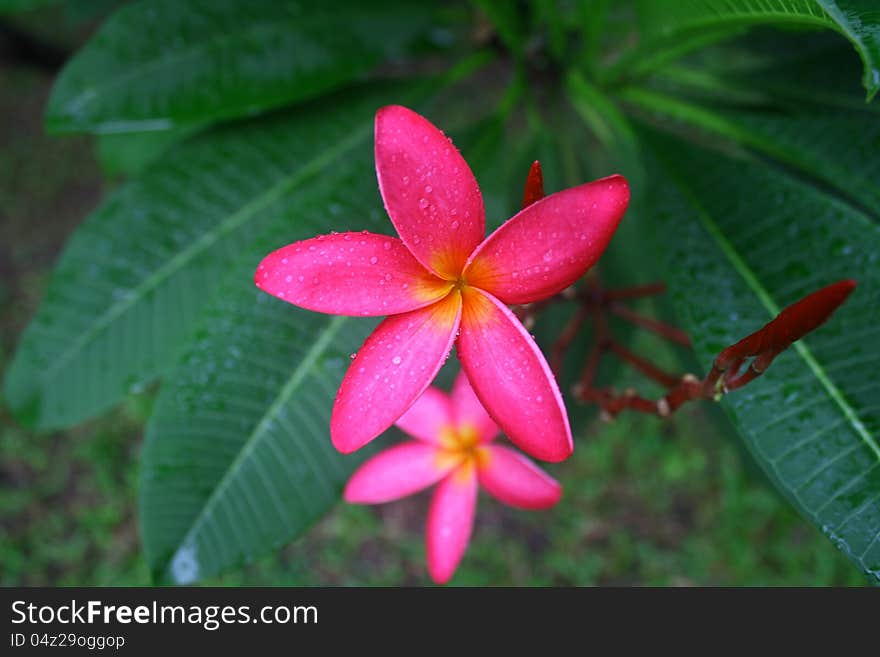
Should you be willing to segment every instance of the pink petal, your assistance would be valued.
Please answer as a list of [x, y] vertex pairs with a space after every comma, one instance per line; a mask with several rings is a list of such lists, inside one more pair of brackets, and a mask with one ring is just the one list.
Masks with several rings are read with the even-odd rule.
[[387, 502], [410, 495], [434, 484], [450, 472], [457, 463], [449, 458], [443, 458], [438, 448], [418, 442], [409, 441], [384, 450], [361, 465], [345, 485], [344, 498], [349, 503], [374, 504]]
[[532, 456], [546, 461], [562, 461], [572, 453], [573, 445], [567, 415], [560, 392], [547, 363], [534, 341], [509, 309], [491, 295], [474, 288], [465, 288], [460, 333], [457, 343], [458, 356], [476, 394], [494, 420], [516, 445]]
[[446, 583], [453, 575], [468, 545], [473, 525], [478, 491], [475, 469], [471, 463], [455, 470], [438, 485], [432, 499], [428, 515], [426, 537], [427, 559], [429, 572], [433, 580], [439, 584]]
[[351, 364], [339, 388], [331, 417], [331, 439], [340, 452], [349, 453], [363, 446], [391, 426], [416, 400], [433, 380], [449, 353], [459, 324], [461, 312], [461, 298], [459, 293], [453, 293], [431, 306], [385, 319], [367, 339]]
[[468, 284], [490, 292], [506, 304], [527, 303], [548, 297], [568, 287], [583, 275], [602, 256], [627, 208], [629, 197], [628, 184], [623, 177], [616, 175], [556, 193], [530, 205], [506, 222], [484, 241], [471, 256], [464, 273]]
[[412, 255], [399, 239], [382, 235], [349, 232], [322, 236], [288, 245], [266, 256], [255, 271], [255, 283], [259, 288], [277, 297], [309, 310], [339, 315], [374, 316], [397, 314], [429, 305], [447, 294], [451, 286], [426, 270]]
[[511, 506], [524, 509], [544, 509], [555, 505], [560, 499], [562, 492], [560, 484], [524, 456], [512, 449], [497, 445], [487, 446], [488, 457], [481, 461], [478, 473], [479, 483], [489, 493], [502, 502]]
[[476, 396], [463, 368], [454, 381], [451, 397], [452, 412], [455, 419], [455, 424], [459, 431], [463, 428], [470, 428], [476, 432], [480, 442], [488, 442], [494, 439], [499, 432], [499, 428], [486, 411], [482, 404]]
[[469, 255], [484, 238], [485, 230], [484, 208], [480, 191], [472, 172], [460, 153], [446, 136], [426, 119], [413, 111], [401, 106], [388, 106], [377, 111], [375, 123], [375, 158], [379, 185], [386, 209], [404, 243], [423, 265], [443, 277], [453, 280], [457, 279]]
[[428, 387], [416, 401], [394, 424], [403, 431], [414, 438], [437, 445], [441, 442], [440, 438], [442, 433], [451, 429], [454, 424], [449, 395], [434, 387]]

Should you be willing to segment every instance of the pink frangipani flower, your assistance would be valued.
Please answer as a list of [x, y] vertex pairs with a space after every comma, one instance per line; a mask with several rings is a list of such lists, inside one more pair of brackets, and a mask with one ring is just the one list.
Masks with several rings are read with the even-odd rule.
[[581, 277], [605, 250], [630, 200], [628, 186], [622, 176], [613, 176], [556, 193], [526, 207], [484, 240], [485, 212], [479, 187], [465, 160], [445, 135], [419, 114], [398, 105], [379, 109], [375, 122], [375, 160], [380, 191], [388, 213], [401, 238], [354, 232], [325, 235], [288, 245], [266, 256], [255, 273], [255, 282], [262, 290], [303, 308], [333, 314], [357, 316], [387, 316], [361, 347], [342, 381], [333, 408], [330, 431], [333, 444], [345, 454], [358, 449], [390, 427], [429, 386], [455, 343], [459, 359], [484, 407], [515, 444], [536, 458], [560, 462], [573, 452], [567, 415], [558, 387], [540, 350], [507, 305], [532, 302], [558, 293]]
[[426, 548], [429, 573], [434, 581], [443, 584], [452, 577], [468, 545], [473, 525], [479, 486], [502, 502], [520, 509], [546, 509], [559, 502], [562, 490], [559, 484], [517, 451], [492, 442], [499, 430], [477, 399], [463, 370], [455, 381], [451, 396], [432, 386], [396, 422], [397, 426], [416, 439], [399, 444], [381, 452], [366, 462], [352, 475], [345, 488], [344, 499], [350, 503], [377, 504], [402, 498], [438, 483], [430, 505], [426, 530]]

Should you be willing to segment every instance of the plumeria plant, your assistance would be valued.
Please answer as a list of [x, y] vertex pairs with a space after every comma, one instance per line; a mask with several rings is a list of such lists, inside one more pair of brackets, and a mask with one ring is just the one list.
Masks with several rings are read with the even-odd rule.
[[[873, 97], [880, 86], [880, 15], [868, 0], [709, 0], [378, 2], [140, 0], [119, 6], [59, 74], [46, 107], [46, 128], [53, 133], [91, 133], [107, 176], [120, 183], [72, 236], [5, 374], [4, 401], [20, 422], [43, 432], [83, 423], [133, 394], [157, 395], [140, 456], [139, 526], [145, 557], [156, 583], [195, 583], [241, 565], [296, 539], [340, 501], [369, 505], [390, 502], [436, 485], [428, 504], [425, 559], [434, 582], [452, 582], [476, 526], [478, 489], [516, 509], [580, 508], [563, 490], [586, 437], [622, 414], [644, 413], [660, 424], [682, 409], [724, 407], [700, 421], [728, 424], [782, 495], [872, 581], [880, 581], [880, 361], [876, 346], [880, 322], [880, 125]], [[657, 336], [655, 354], [635, 343], [645, 332]], [[549, 462], [553, 478], [526, 457]]]

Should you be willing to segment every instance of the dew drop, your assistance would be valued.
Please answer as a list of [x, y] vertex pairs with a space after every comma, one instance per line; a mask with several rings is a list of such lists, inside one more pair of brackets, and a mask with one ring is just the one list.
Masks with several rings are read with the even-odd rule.
[[287, 283], [291, 283], [293, 278], [292, 275], [287, 275], [285, 278], [285, 282]]
[[395, 356], [392, 358], [392, 362], [394, 365], [398, 365], [400, 364], [402, 359], [401, 358], [400, 356]]
[[389, 242], [385, 242], [383, 245], [383, 247], [386, 251], [391, 249], [391, 243]]
[[370, 264], [371, 264], [375, 265], [378, 261], [378, 259], [376, 256], [372, 256], [370, 259]]
[[456, 220], [454, 220], [451, 224], [451, 228], [454, 230], [458, 228], [460, 226], [460, 222]]
[[426, 185], [424, 189], [424, 191], [427, 195], [428, 194], [432, 193], [433, 189], [432, 186], [428, 185]]
[[426, 198], [420, 198], [418, 202], [420, 208], [423, 209], [427, 208], [429, 204]]

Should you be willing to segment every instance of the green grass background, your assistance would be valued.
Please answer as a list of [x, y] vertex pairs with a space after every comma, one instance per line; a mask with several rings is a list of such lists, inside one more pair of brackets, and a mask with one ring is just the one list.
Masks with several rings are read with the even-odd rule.
[[[836, 548], [781, 500], [726, 428], [721, 411], [708, 404], [687, 407], [670, 422], [627, 414], [611, 424], [593, 421], [579, 437], [573, 458], [549, 469], [564, 484], [564, 499], [555, 509], [542, 513], [516, 511], [482, 496], [472, 544], [452, 584], [470, 585], [864, 585], [865, 581]], [[0, 402], [0, 581], [2, 585], [145, 585], [151, 583], [139, 544], [136, 501], [142, 433], [155, 390], [127, 399], [116, 412], [69, 431], [38, 435], [18, 425]], [[53, 261], [72, 230], [99, 199], [105, 187], [88, 138], [49, 138], [42, 133], [41, 116], [52, 78], [46, 72], [0, 61], [0, 370], [10, 360], [18, 335], [40, 302]], [[225, 585], [425, 585], [423, 526], [429, 497], [425, 494], [372, 509], [339, 504], [324, 520], [282, 550], [206, 583]], [[641, 334], [635, 348], [659, 358], [672, 370], [682, 371], [681, 355]]]

